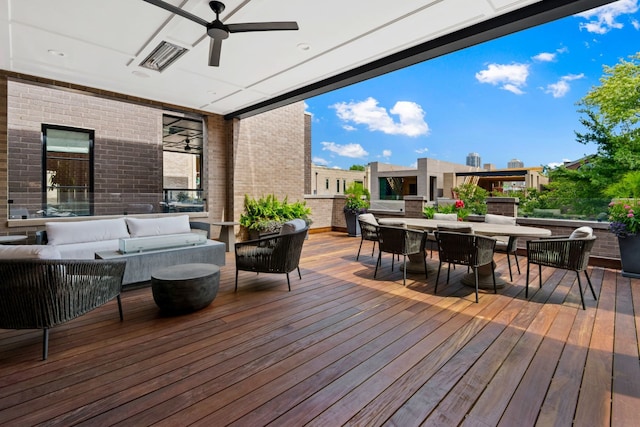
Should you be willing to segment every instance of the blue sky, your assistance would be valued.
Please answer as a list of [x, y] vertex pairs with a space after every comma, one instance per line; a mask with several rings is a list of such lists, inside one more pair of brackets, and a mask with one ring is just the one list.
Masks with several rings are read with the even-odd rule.
[[312, 156], [314, 164], [346, 169], [355, 164], [363, 165], [376, 161], [415, 168], [417, 158], [427, 157], [464, 164], [468, 153], [479, 152], [483, 164], [492, 163], [498, 168], [505, 168], [509, 159], [518, 158], [527, 166], [554, 165], [595, 152], [595, 147], [576, 143], [575, 131], [582, 131], [577, 103], [603, 76], [603, 65], [612, 66], [640, 50], [640, 14], [638, 0], [621, 0], [597, 9], [514, 34], [419, 64], [307, 100], [307, 111], [312, 114]]

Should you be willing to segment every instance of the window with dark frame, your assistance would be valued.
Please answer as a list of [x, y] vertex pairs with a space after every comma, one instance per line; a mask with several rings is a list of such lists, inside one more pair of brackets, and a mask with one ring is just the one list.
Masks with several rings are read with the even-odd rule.
[[43, 204], [43, 209], [45, 216], [88, 216], [93, 215], [94, 209], [93, 203], [94, 181], [94, 130], [47, 124], [42, 124], [43, 164], [42, 184]]

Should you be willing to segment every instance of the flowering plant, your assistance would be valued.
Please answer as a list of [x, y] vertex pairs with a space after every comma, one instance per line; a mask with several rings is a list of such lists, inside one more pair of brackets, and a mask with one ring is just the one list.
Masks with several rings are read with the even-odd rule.
[[609, 211], [610, 231], [619, 237], [624, 237], [638, 233], [640, 230], [640, 216], [636, 215], [635, 208], [637, 208], [640, 215], [640, 201], [633, 199], [626, 199], [613, 201], [609, 205]]
[[452, 204], [443, 205], [438, 207], [437, 209], [433, 207], [424, 207], [423, 214], [428, 218], [433, 218], [435, 212], [442, 213], [455, 213], [458, 217], [458, 221], [464, 221], [469, 214], [469, 209], [466, 208], [463, 200], [459, 199]]

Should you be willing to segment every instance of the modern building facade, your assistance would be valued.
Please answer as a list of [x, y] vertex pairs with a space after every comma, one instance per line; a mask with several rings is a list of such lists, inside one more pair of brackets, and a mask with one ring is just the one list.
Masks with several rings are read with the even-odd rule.
[[481, 159], [480, 155], [476, 152], [472, 152], [467, 155], [466, 160], [466, 165], [468, 166], [477, 167], [477, 168], [481, 167]]
[[520, 161], [522, 160], [516, 159], [514, 158], [508, 162], [507, 168], [511, 169], [514, 168], [524, 168], [524, 162]]
[[446, 191], [452, 185], [446, 181], [452, 177], [448, 177], [447, 173], [480, 171], [479, 168], [428, 158], [418, 158], [417, 163], [417, 168], [411, 168], [376, 162], [370, 163], [370, 191], [372, 200], [403, 200], [404, 196], [424, 196], [430, 201], [435, 201], [440, 197], [451, 197], [450, 191]]
[[345, 194], [346, 190], [352, 183], [356, 182], [362, 184], [364, 188], [368, 188], [368, 179], [367, 168], [363, 171], [328, 168], [327, 166], [311, 165], [311, 171], [312, 191], [306, 194], [321, 195], [326, 195]]
[[[0, 78], [0, 150], [6, 153], [4, 167], [0, 169], [0, 186], [4, 188], [6, 204], [0, 205], [0, 214], [8, 218], [0, 227], [1, 234], [25, 233], [31, 236], [45, 221], [138, 213], [160, 214], [168, 211], [167, 194], [171, 194], [171, 211], [184, 210], [195, 216], [200, 212], [211, 221], [232, 220], [241, 216], [245, 194], [256, 197], [268, 194], [302, 201], [309, 171], [310, 141], [304, 106], [301, 102], [243, 119], [225, 120], [223, 116], [94, 89], [2, 71]], [[199, 125], [188, 147], [184, 139], [170, 151], [168, 139], [193, 124]], [[143, 212], [136, 211], [140, 206], [151, 207]], [[176, 154], [184, 160], [166, 159]], [[177, 125], [176, 119], [188, 124]], [[21, 215], [10, 215], [20, 210]], [[201, 141], [195, 141], [197, 132]]]

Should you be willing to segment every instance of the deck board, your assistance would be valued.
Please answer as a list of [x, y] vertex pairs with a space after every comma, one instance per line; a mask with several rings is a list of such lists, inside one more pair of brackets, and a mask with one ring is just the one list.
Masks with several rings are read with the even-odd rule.
[[[398, 261], [391, 272], [391, 256], [384, 256], [376, 280], [373, 276], [377, 256], [371, 257], [370, 248], [364, 248], [359, 261], [354, 260], [361, 239], [334, 232], [311, 235], [304, 245], [301, 263], [302, 279], [291, 273], [292, 292], [288, 292], [285, 276], [240, 272], [238, 293], [234, 292], [235, 275], [233, 253], [227, 253], [227, 265], [221, 269], [220, 292], [211, 306], [184, 316], [164, 317], [158, 312], [148, 287], [123, 292], [124, 322], [119, 321], [115, 301], [51, 330], [49, 360], [40, 361], [42, 332], [0, 330], [0, 424], [5, 425], [227, 425], [247, 426], [348, 425], [370, 426], [469, 425], [635, 425], [640, 399], [640, 316], [640, 280], [621, 277], [619, 270], [589, 268], [598, 300], [585, 288], [586, 310], [582, 310], [575, 273], [542, 267], [543, 288], [538, 287], [538, 268], [531, 271], [528, 300], [525, 296], [526, 257], [519, 257], [522, 273], [497, 294], [481, 290], [479, 304], [474, 303], [474, 290], [459, 283], [467, 269], [453, 269], [447, 286], [443, 277], [434, 296], [437, 256], [427, 258], [429, 277], [410, 273], [404, 288]], [[509, 279], [505, 254], [496, 254], [496, 269], [503, 279]]]

